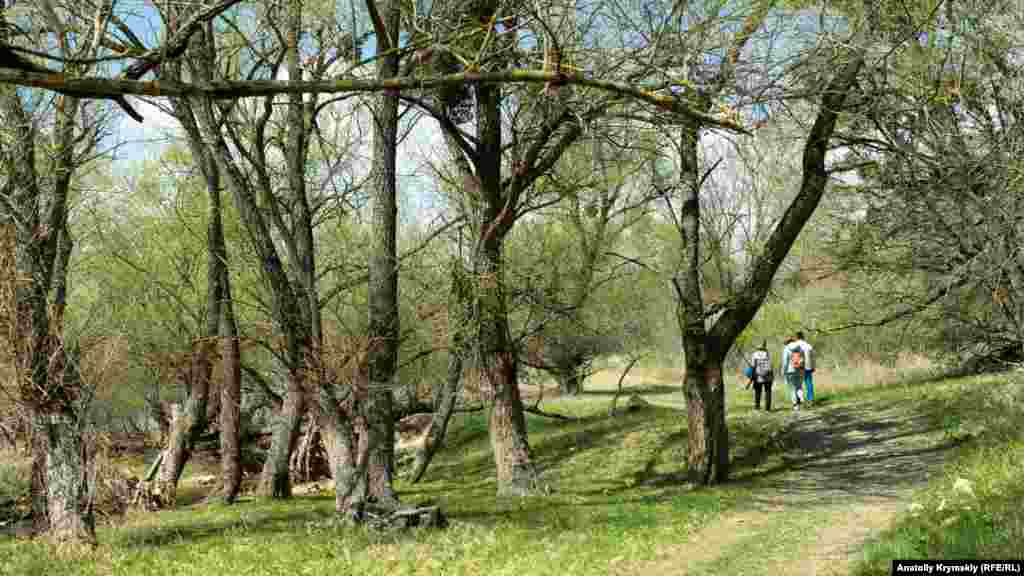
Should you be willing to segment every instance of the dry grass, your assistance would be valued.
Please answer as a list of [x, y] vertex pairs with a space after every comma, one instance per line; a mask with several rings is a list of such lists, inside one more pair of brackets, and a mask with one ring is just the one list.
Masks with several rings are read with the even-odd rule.
[[936, 364], [928, 357], [920, 354], [900, 353], [893, 365], [889, 366], [880, 363], [877, 359], [866, 356], [853, 356], [845, 366], [833, 367], [823, 366], [816, 369], [814, 375], [815, 396], [820, 396], [903, 381], [926, 374], [936, 369]]
[[[623, 389], [633, 386], [668, 385], [676, 385], [681, 386], [683, 379], [683, 370], [679, 368], [656, 368], [634, 367], [623, 381]], [[585, 385], [587, 389], [602, 390], [615, 390], [623, 369], [619, 368], [611, 368], [597, 371], [587, 380]]]

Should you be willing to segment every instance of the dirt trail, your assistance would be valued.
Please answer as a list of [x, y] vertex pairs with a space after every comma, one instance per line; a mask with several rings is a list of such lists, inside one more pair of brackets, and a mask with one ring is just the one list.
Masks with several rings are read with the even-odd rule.
[[896, 515], [910, 504], [910, 495], [941, 467], [944, 457], [952, 445], [932, 421], [909, 406], [874, 403], [857, 406], [827, 407], [776, 415], [789, 421], [781, 438], [782, 462], [765, 463], [739, 480], [750, 485], [752, 498], [679, 544], [659, 551], [655, 558], [631, 567], [634, 574], [704, 574], [837, 575], [848, 574], [852, 555], [857, 553], [867, 538], [890, 525]]

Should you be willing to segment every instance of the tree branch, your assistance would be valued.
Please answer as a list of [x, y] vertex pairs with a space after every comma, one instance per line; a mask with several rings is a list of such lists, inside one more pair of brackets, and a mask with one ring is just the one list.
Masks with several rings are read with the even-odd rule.
[[[222, 0], [221, 2], [198, 12], [176, 31], [174, 33], [165, 45], [148, 51], [139, 56], [139, 60], [127, 68], [122, 77], [129, 80], [137, 80], [161, 64], [165, 58], [172, 59], [181, 56], [187, 48], [192, 35], [199, 31], [206, 22], [215, 18], [243, 0]], [[120, 95], [129, 94], [129, 92], [125, 92]]]
[[799, 192], [790, 204], [772, 232], [765, 246], [765, 250], [755, 263], [750, 275], [733, 306], [727, 309], [710, 330], [709, 334], [715, 341], [731, 344], [753, 318], [768, 293], [775, 274], [790, 250], [800, 232], [817, 207], [827, 186], [828, 176], [825, 165], [825, 156], [845, 101], [864, 64], [865, 57], [863, 52], [859, 51], [854, 53], [824, 89], [817, 117], [805, 142], [803, 158], [803, 176]]
[[39, 88], [71, 94], [80, 98], [108, 99], [126, 95], [161, 97], [208, 97], [214, 99], [234, 99], [267, 95], [317, 92], [327, 94], [354, 92], [377, 92], [385, 90], [427, 90], [445, 86], [469, 84], [513, 84], [559, 82], [568, 85], [578, 85], [630, 97], [655, 106], [669, 114], [693, 121], [705, 127], [714, 127], [744, 134], [751, 134], [748, 130], [736, 122], [694, 110], [683, 101], [672, 96], [654, 93], [642, 87], [608, 80], [589, 78], [581, 74], [559, 74], [530, 70], [509, 70], [490, 72], [464, 72], [426, 78], [346, 79], [307, 81], [277, 80], [192, 82], [164, 81], [147, 81], [90, 77], [69, 79], [59, 74], [47, 74], [0, 68], [0, 83]]

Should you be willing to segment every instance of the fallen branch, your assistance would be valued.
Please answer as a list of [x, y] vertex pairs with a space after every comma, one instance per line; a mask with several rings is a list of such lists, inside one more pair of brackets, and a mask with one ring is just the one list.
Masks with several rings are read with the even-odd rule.
[[544, 417], [566, 421], [575, 421], [577, 418], [554, 413], [546, 412], [534, 407], [525, 407], [524, 412]]

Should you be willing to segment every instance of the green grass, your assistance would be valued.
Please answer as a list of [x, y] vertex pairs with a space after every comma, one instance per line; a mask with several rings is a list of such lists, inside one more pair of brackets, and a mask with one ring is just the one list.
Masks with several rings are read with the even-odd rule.
[[[529, 416], [530, 440], [546, 494], [524, 498], [497, 498], [484, 414], [465, 414], [455, 422], [446, 448], [419, 485], [397, 484], [402, 498], [407, 503], [438, 502], [453, 523], [447, 530], [376, 533], [339, 522], [333, 512], [333, 495], [327, 493], [280, 502], [248, 500], [233, 506], [195, 505], [157, 514], [133, 513], [115, 525], [99, 527], [100, 546], [93, 552], [59, 553], [42, 543], [17, 541], [0, 535], [0, 574], [205, 574], [519, 574], [552, 575], [605, 573], [610, 563], [651, 557], [659, 546], [684, 541], [690, 533], [747, 497], [746, 489], [737, 486], [691, 491], [679, 479], [685, 464], [685, 412], [661, 405], [608, 418], [606, 397], [546, 403], [545, 409], [579, 417], [574, 423]], [[741, 424], [737, 443], [759, 440]]]
[[20, 513], [17, 506], [19, 500], [23, 502], [29, 491], [30, 461], [23, 455], [14, 450], [1, 450], [0, 455], [0, 526], [6, 525], [17, 520]]
[[[592, 389], [583, 399], [546, 402], [544, 409], [578, 417], [573, 423], [528, 416], [531, 444], [545, 494], [526, 498], [496, 498], [493, 466], [484, 413], [463, 414], [453, 423], [447, 444], [420, 485], [397, 484], [406, 503], [438, 502], [453, 522], [447, 530], [378, 533], [347, 525], [334, 517], [332, 493], [298, 497], [286, 502], [246, 500], [234, 506], [195, 504], [156, 514], [132, 513], [120, 522], [99, 527], [100, 546], [92, 552], [55, 550], [44, 543], [19, 541], [0, 535], [0, 574], [138, 574], [142, 575], [315, 574], [495, 574], [538, 575], [599, 574], [630, 570], [688, 540], [695, 531], [729, 511], [742, 512], [755, 499], [758, 482], [743, 480], [786, 463], [766, 439], [780, 430], [793, 414], [783, 409], [772, 414], [752, 412], [750, 393], [727, 379], [735, 483], [692, 491], [679, 478], [685, 466], [686, 419], [681, 392], [658, 379], [648, 387], [628, 387], [618, 406], [624, 406], [629, 393], [642, 390], [653, 407], [608, 418], [608, 390]], [[1020, 557], [1024, 522], [1017, 503], [1024, 499], [1019, 473], [1024, 465], [1024, 436], [1017, 429], [1023, 412], [1024, 388], [1001, 377], [940, 381], [905, 379], [887, 386], [853, 387], [820, 395], [821, 407], [882, 401], [922, 406], [939, 430], [960, 443], [954, 463], [917, 498], [920, 507], [866, 548], [860, 574], [887, 574], [892, 557]], [[762, 553], [766, 566], [791, 554], [791, 535], [829, 525], [828, 511], [807, 509], [777, 515], [758, 538], [737, 540], [736, 550], [705, 566], [710, 574], [740, 574], [751, 568], [743, 554]], [[953, 497], [953, 485], [960, 477], [972, 483], [973, 498]], [[775, 400], [780, 407], [783, 391], [775, 389]], [[140, 461], [118, 464], [138, 468]]]
[[900, 558], [977, 559], [995, 558], [1021, 559], [1024, 548], [1024, 486], [1020, 474], [1024, 467], [1024, 433], [1020, 426], [1024, 419], [1024, 381], [1016, 374], [961, 379], [922, 389], [919, 398], [937, 424], [941, 424], [948, 438], [963, 442], [941, 475], [917, 493], [909, 509], [893, 526], [865, 547], [862, 560], [854, 572], [859, 576], [890, 574], [891, 560]]
[[20, 471], [14, 461], [13, 454], [0, 454], [3, 459], [0, 462], [0, 502], [5, 502], [16, 499], [28, 490], [28, 486], [27, 477]]

